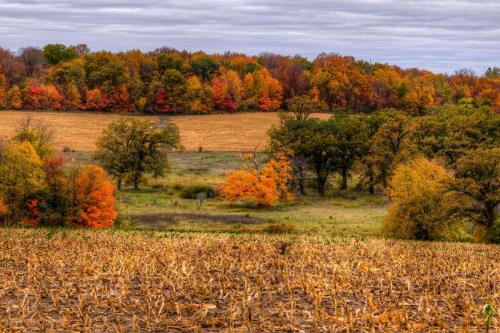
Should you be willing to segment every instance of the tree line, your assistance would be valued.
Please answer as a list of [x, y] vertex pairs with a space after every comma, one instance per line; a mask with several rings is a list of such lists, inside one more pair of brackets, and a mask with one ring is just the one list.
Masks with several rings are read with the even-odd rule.
[[391, 197], [392, 203], [384, 225], [388, 234], [407, 238], [428, 239], [452, 239], [467, 238], [466, 226], [471, 226], [478, 238], [489, 241], [500, 242], [500, 226], [497, 213], [500, 199], [500, 117], [488, 106], [478, 106], [471, 103], [448, 104], [427, 109], [423, 115], [413, 116], [395, 109], [385, 109], [371, 114], [337, 113], [329, 120], [312, 119], [306, 110], [314, 110], [312, 99], [303, 96], [289, 100], [288, 110], [281, 115], [281, 124], [270, 130], [270, 154], [285, 153], [292, 167], [289, 186], [296, 193], [305, 194], [307, 181], [312, 177], [316, 185], [317, 194], [322, 197], [326, 195], [332, 174], [338, 174], [340, 181], [339, 190], [347, 190], [350, 176], [357, 175], [356, 189], [371, 192], [380, 191]]
[[16, 54], [0, 47], [0, 109], [65, 110], [81, 110], [124, 113], [199, 113], [249, 111], [275, 111], [287, 106], [285, 101], [295, 96], [309, 95], [312, 99], [322, 102], [325, 110], [349, 110], [355, 112], [367, 112], [385, 108], [396, 108], [412, 115], [422, 114], [429, 107], [466, 100], [475, 104], [492, 106], [496, 111], [500, 112], [500, 68], [492, 67], [481, 77], [470, 70], [462, 69], [451, 75], [437, 74], [417, 69], [403, 69], [389, 64], [371, 63], [348, 56], [333, 54], [322, 54], [312, 61], [300, 56], [292, 57], [266, 53], [256, 56], [235, 53], [211, 54], [162, 48], [147, 53], [137, 50], [115, 53], [105, 51], [91, 52], [86, 45], [67, 46], [60, 44], [49, 44], [41, 49], [31, 47], [23, 48]]

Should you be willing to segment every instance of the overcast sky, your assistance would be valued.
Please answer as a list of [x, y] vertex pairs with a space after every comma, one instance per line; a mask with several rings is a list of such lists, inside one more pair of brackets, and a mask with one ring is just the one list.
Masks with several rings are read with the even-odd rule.
[[210, 52], [236, 51], [251, 54], [270, 52], [292, 55], [299, 54], [313, 59], [320, 52], [334, 52], [376, 62], [385, 62], [405, 67], [417, 67], [448, 73], [460, 68], [471, 68], [481, 75], [488, 66], [500, 66], [500, 0], [300, 0], [149, 0], [143, 1], [121, 0], [23, 0], [16, 1], [0, 0], [0, 46], [14, 50], [27, 46], [39, 46], [57, 42], [66, 44], [87, 43], [92, 50], [106, 49], [116, 51], [138, 48], [147, 51], [163, 46]]

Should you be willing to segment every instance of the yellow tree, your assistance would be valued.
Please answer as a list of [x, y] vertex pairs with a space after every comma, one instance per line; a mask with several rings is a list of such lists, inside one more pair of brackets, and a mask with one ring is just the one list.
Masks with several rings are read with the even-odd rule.
[[452, 196], [448, 190], [448, 185], [453, 178], [443, 166], [424, 158], [418, 158], [408, 163], [399, 165], [396, 169], [394, 175], [391, 179], [387, 192], [392, 201], [388, 214], [383, 222], [383, 230], [391, 236], [402, 238], [427, 240], [456, 239], [461, 236], [461, 223], [451, 214], [450, 203]]
[[43, 163], [33, 146], [29, 142], [25, 141], [20, 143], [9, 143], [6, 148], [2, 153], [0, 167], [0, 195], [3, 197], [2, 202], [3, 210], [6, 211], [2, 216], [3, 223], [17, 223], [24, 220], [27, 209], [33, 198], [36, 193], [45, 187], [45, 175], [43, 171]]

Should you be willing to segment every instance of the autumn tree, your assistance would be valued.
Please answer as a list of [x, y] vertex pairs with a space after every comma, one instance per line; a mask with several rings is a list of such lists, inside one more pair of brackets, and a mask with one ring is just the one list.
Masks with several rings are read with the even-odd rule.
[[85, 98], [86, 102], [85, 105], [85, 109], [89, 111], [103, 111], [107, 109], [109, 107], [110, 103], [109, 99], [107, 98], [102, 90], [98, 88], [93, 88], [95, 89], [87, 90], [85, 93]]
[[201, 82], [197, 76], [191, 76], [186, 80], [187, 85], [187, 89], [188, 111], [195, 113], [208, 113], [213, 110], [212, 97], [212, 91], [209, 85]]
[[3, 224], [15, 224], [20, 222], [25, 219], [30, 220], [30, 223], [39, 221], [31, 221], [30, 212], [26, 211], [29, 203], [33, 209], [36, 204], [36, 194], [45, 187], [45, 175], [43, 171], [43, 164], [34, 147], [28, 142], [25, 141], [20, 143], [8, 143], [6, 147], [0, 154], [0, 192], [2, 199], [5, 212], [0, 217]]
[[77, 219], [73, 222], [75, 225], [94, 228], [103, 228], [112, 226], [117, 214], [115, 208], [115, 204], [114, 189], [112, 181], [108, 178], [105, 170], [96, 166], [90, 165], [83, 168], [77, 176], [74, 182], [74, 193], [78, 207], [79, 213]]
[[138, 120], [131, 118], [121, 119], [111, 124], [103, 132], [96, 143], [98, 148], [95, 158], [117, 181], [117, 188], [121, 189], [123, 180], [131, 179], [134, 189], [138, 189], [140, 180], [144, 173], [150, 173], [154, 176], [161, 176], [168, 167], [167, 150], [179, 147], [179, 136], [178, 129], [173, 125], [160, 126], [150, 121]]
[[46, 156], [43, 160], [43, 170], [45, 175], [46, 183], [45, 191], [38, 192], [37, 199], [41, 204], [39, 205], [40, 215], [39, 221], [40, 225], [51, 226], [66, 226], [71, 225], [80, 218], [78, 204], [71, 181], [72, 175], [67, 175], [63, 167], [65, 160], [62, 156]]
[[7, 82], [5, 76], [0, 71], [0, 109], [2, 109], [6, 108], [8, 104], [7, 95]]
[[500, 67], [493, 66], [495, 67], [489, 67], [486, 71], [484, 75], [485, 77], [490, 78], [500, 78]]
[[0, 47], [0, 72], [4, 75], [8, 85], [11, 85], [21, 83], [25, 79], [23, 76], [23, 66], [19, 58], [14, 55], [10, 50], [4, 49]]
[[7, 95], [7, 106], [14, 109], [21, 109], [23, 105], [22, 94], [21, 90], [20, 90], [19, 86], [15, 85], [14, 85], [8, 90]]
[[226, 176], [225, 182], [220, 185], [218, 192], [220, 197], [228, 201], [249, 201], [260, 207], [265, 206], [273, 205], [277, 203], [281, 200], [290, 200], [292, 197], [288, 189], [288, 184], [290, 180], [291, 166], [284, 154], [279, 154], [273, 158], [263, 167], [258, 164], [256, 153], [243, 155], [247, 162], [241, 170], [231, 170]]
[[78, 110], [83, 108], [82, 99], [81, 93], [80, 92], [75, 82], [69, 82], [65, 87], [63, 105], [65, 109], [72, 110]]
[[267, 69], [264, 68], [254, 73], [254, 80], [257, 92], [258, 104], [259, 109], [263, 111], [274, 111], [278, 110], [281, 106], [282, 100], [282, 89], [281, 85], [278, 80], [272, 77]]
[[44, 66], [45, 61], [44, 60], [44, 56], [43, 51], [38, 48], [32, 47], [28, 47], [20, 49], [20, 60], [24, 66], [25, 76], [30, 78], [38, 75], [41, 71]]
[[375, 96], [375, 102], [378, 108], [387, 108], [396, 107], [398, 102], [398, 92], [400, 87], [402, 83], [402, 79], [399, 73], [394, 68], [387, 66], [381, 66], [374, 70], [371, 82]]
[[243, 91], [243, 86], [240, 78], [236, 72], [232, 70], [226, 71], [223, 67], [220, 70], [220, 75], [213, 78], [211, 83], [212, 91], [212, 99], [215, 109], [225, 112], [234, 112], [239, 108], [242, 101]]
[[444, 167], [432, 161], [423, 158], [419, 158], [405, 164], [400, 164], [396, 169], [390, 181], [387, 192], [392, 201], [387, 215], [383, 222], [383, 229], [388, 235], [400, 238], [426, 240], [455, 240], [461, 237], [463, 233], [460, 219], [450, 213], [450, 203], [453, 199], [447, 190], [447, 185], [453, 178]]

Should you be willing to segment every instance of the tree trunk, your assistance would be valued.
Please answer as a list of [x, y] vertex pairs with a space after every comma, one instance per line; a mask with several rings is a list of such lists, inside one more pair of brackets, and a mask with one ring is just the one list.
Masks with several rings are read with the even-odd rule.
[[117, 180], [117, 188], [120, 192], [122, 189], [122, 179], [120, 176]]
[[369, 194], [372, 194], [373, 196], [374, 192], [374, 185], [373, 176], [370, 176], [369, 183], [369, 189], [368, 187]]
[[134, 186], [134, 190], [138, 190], [139, 188], [139, 173], [135, 173], [134, 175], [133, 182]]
[[342, 178], [341, 181], [341, 185], [340, 189], [343, 190], [347, 190], [348, 176], [348, 172], [347, 168], [342, 168], [341, 173]]
[[300, 166], [299, 173], [298, 181], [299, 191], [301, 195], [305, 195], [304, 177], [304, 167], [302, 166]]
[[317, 185], [318, 193], [320, 197], [324, 197], [325, 196], [325, 192], [327, 177], [324, 177], [318, 176], [317, 181]]
[[368, 169], [369, 185], [369, 189], [368, 187], [369, 194], [374, 194], [375, 181], [374, 176], [373, 168], [370, 166], [369, 165]]
[[483, 217], [485, 225], [488, 229], [490, 229], [494, 226], [496, 219], [496, 214], [495, 209], [496, 211], [496, 206], [492, 204], [485, 203], [485, 209], [483, 212]]

